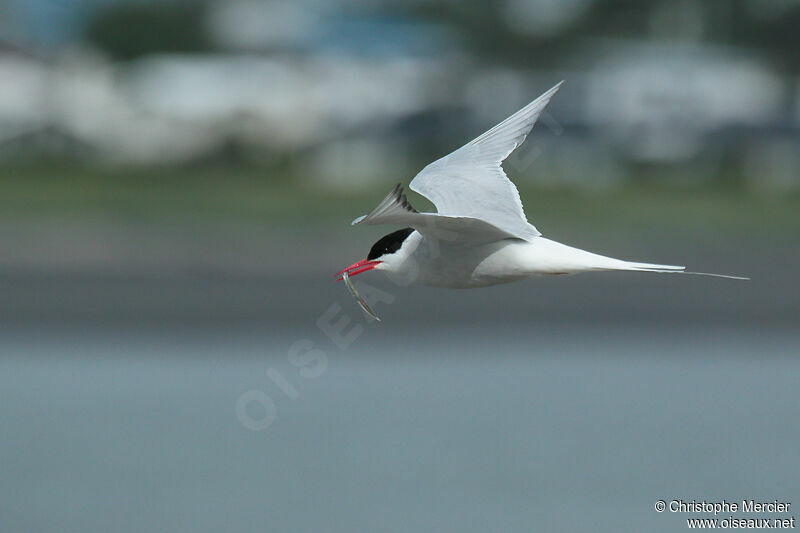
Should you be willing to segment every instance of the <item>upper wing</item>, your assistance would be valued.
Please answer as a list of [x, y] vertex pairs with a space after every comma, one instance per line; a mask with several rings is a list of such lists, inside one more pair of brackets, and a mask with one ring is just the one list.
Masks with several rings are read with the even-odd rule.
[[459, 149], [425, 167], [410, 183], [410, 188], [431, 200], [441, 215], [478, 218], [485, 221], [505, 232], [521, 239], [529, 240], [542, 234], [527, 221], [517, 189], [503, 171], [501, 163], [513, 150], [523, 142], [551, 98], [562, 85], [563, 81], [499, 124]]
[[351, 224], [363, 223], [372, 225], [387, 224], [395, 224], [413, 227], [426, 237], [443, 243], [456, 244], [475, 244], [500, 240], [516, 236], [500, 229], [488, 222], [476, 218], [451, 216], [434, 213], [419, 213], [409, 204], [400, 184], [398, 184], [377, 207], [368, 214], [357, 218]]

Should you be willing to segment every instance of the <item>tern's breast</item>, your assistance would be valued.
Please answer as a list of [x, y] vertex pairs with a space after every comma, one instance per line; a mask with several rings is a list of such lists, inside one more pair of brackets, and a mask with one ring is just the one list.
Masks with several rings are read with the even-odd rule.
[[487, 286], [514, 281], [528, 277], [518, 263], [519, 255], [515, 246], [509, 246], [517, 241], [512, 239], [481, 245], [453, 245], [424, 240], [417, 248], [411, 258], [416, 272], [416, 281], [421, 284], [453, 288], [470, 288]]

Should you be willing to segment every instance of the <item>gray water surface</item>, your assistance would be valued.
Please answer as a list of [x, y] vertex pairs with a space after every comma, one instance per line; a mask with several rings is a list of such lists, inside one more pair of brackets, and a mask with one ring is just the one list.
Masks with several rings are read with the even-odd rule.
[[[2, 475], [0, 482], [0, 519], [3, 531], [36, 532], [246, 531], [339, 532], [368, 531], [684, 531], [686, 516], [653, 511], [657, 499], [750, 499], [800, 502], [800, 357], [800, 334], [791, 330], [738, 329], [573, 327], [397, 329], [371, 327], [343, 351], [313, 327], [266, 334], [250, 330], [108, 331], [69, 329], [5, 331], [0, 338], [0, 403]], [[263, 431], [247, 430], [236, 413], [237, 398], [255, 389], [274, 402], [276, 419]], [[327, 368], [318, 377], [306, 378], [287, 359], [287, 349], [298, 339], [308, 339], [327, 356]], [[248, 417], [265, 417], [258, 404], [248, 406]]]

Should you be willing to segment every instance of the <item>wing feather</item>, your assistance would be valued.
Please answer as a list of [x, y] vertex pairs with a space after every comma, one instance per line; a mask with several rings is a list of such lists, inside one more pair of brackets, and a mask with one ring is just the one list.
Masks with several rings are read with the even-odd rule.
[[358, 217], [351, 223], [354, 225], [363, 223], [370, 225], [393, 224], [413, 227], [427, 238], [433, 239], [444, 244], [476, 244], [516, 237], [487, 222], [476, 218], [451, 216], [434, 213], [420, 213], [410, 205], [399, 183], [369, 214]]
[[425, 167], [411, 182], [410, 188], [426, 197], [434, 203], [440, 215], [475, 218], [482, 220], [503, 231], [518, 238], [530, 240], [542, 234], [526, 218], [517, 188], [508, 178], [502, 168], [502, 162], [524, 141], [548, 103], [563, 83], [562, 81], [525, 107], [459, 149]]

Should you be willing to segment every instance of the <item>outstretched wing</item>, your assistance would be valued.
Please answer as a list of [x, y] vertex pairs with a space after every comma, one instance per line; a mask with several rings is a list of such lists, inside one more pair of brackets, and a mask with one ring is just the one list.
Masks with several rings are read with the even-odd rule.
[[475, 244], [511, 238], [515, 236], [483, 220], [470, 217], [460, 217], [444, 215], [435, 213], [419, 213], [409, 203], [399, 183], [377, 207], [368, 214], [357, 218], [352, 223], [353, 225], [362, 223], [372, 225], [393, 224], [413, 227], [426, 237], [443, 243], [456, 244]]
[[482, 220], [515, 237], [529, 240], [542, 234], [527, 221], [517, 189], [504, 172], [501, 164], [515, 148], [522, 144], [551, 98], [562, 85], [562, 81], [516, 113], [456, 151], [426, 166], [410, 183], [410, 188], [426, 197], [434, 203], [439, 214], [457, 217], [469, 217]]

